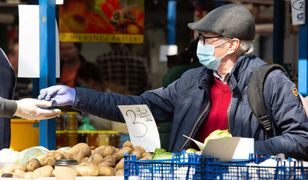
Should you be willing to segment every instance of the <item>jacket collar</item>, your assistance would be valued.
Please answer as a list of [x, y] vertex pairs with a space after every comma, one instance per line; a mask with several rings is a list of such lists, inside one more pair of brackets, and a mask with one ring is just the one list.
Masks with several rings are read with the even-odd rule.
[[[246, 56], [240, 56], [237, 60], [232, 70], [231, 71], [229, 81], [228, 83], [231, 90], [233, 90], [237, 87], [238, 81], [241, 76], [252, 60], [256, 59], [257, 57], [253, 55], [248, 56], [244, 55]], [[198, 86], [200, 89], [204, 89], [211, 81], [213, 78], [213, 71], [208, 69], [205, 67], [203, 67], [199, 74]]]

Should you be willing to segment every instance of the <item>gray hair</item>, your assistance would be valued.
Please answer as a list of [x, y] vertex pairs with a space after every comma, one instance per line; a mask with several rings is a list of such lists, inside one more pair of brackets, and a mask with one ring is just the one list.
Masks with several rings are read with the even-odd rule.
[[238, 50], [238, 54], [241, 55], [252, 55], [254, 52], [254, 45], [252, 41], [250, 41], [240, 40], [240, 46]]

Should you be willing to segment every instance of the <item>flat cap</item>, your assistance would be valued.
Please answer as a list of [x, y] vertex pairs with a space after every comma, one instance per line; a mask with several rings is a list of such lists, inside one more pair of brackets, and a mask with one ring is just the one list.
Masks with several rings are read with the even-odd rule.
[[227, 4], [229, 5], [224, 5], [217, 8], [211, 11], [200, 20], [192, 23], [188, 23], [188, 27], [193, 30], [198, 31], [203, 31], [216, 33], [221, 35], [225, 37], [233, 38], [237, 38], [241, 40], [253, 40], [255, 36], [255, 19], [248, 9], [241, 5], [231, 4]]

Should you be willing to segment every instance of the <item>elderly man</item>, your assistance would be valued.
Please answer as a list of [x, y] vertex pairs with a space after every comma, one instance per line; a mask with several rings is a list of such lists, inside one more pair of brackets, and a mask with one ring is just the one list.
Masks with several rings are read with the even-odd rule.
[[206, 136], [211, 132], [218, 129], [228, 129], [233, 136], [249, 137], [255, 139], [255, 151], [259, 153], [272, 154], [283, 153], [288, 156], [308, 160], [308, 121], [300, 100], [292, 91], [296, 86], [292, 83], [281, 70], [274, 70], [267, 77], [264, 87], [264, 96], [266, 107], [273, 123], [274, 131], [274, 136], [270, 138], [265, 137], [265, 131], [252, 112], [247, 99], [247, 87], [249, 79], [254, 70], [266, 63], [258, 57], [252, 55], [253, 49], [252, 41], [255, 35], [255, 25], [254, 18], [246, 8], [240, 5], [229, 4], [220, 7], [212, 11], [199, 21], [187, 25], [192, 29], [199, 32], [200, 39], [196, 52], [200, 62], [204, 67], [192, 69], [183, 74], [181, 78], [166, 87], [144, 92], [141, 96], [125, 96], [109, 93], [102, 93], [87, 89], [78, 88], [74, 89], [64, 86], [55, 86], [41, 90], [40, 98], [53, 101], [56, 105], [60, 106], [69, 104], [76, 108], [110, 119], [124, 121], [116, 105], [135, 104], [147, 104], [158, 122], [172, 119], [172, 128], [169, 147], [169, 151], [179, 151], [189, 146], [190, 141], [181, 136], [185, 134], [203, 141]]

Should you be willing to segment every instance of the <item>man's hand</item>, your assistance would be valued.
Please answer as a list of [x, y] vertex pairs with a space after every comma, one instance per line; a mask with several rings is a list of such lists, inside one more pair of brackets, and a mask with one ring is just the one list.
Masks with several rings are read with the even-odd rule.
[[61, 85], [55, 85], [41, 90], [38, 99], [49, 101], [51, 101], [53, 106], [60, 106], [73, 105], [75, 100], [76, 92], [76, 90], [67, 86]]
[[31, 120], [37, 120], [54, 118], [60, 115], [61, 111], [62, 110], [56, 109], [43, 109], [49, 107], [53, 104], [51, 102], [47, 101], [39, 100], [30, 98], [27, 98], [23, 99], [16, 101], [17, 105], [17, 109], [14, 115], [19, 116], [19, 117]]

